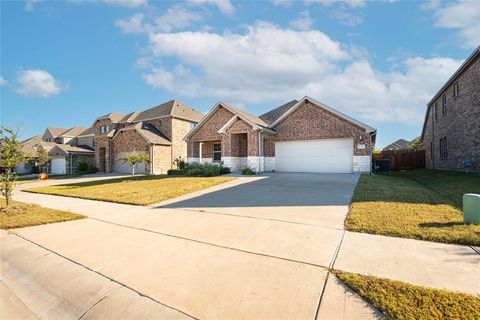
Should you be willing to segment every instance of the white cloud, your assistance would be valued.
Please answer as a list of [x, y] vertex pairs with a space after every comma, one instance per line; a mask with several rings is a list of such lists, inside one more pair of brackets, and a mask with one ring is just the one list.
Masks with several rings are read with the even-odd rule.
[[228, 15], [232, 15], [234, 13], [235, 9], [230, 0], [187, 0], [188, 3], [195, 5], [205, 5], [209, 4], [214, 5], [224, 14]]
[[299, 17], [296, 19], [290, 22], [290, 26], [295, 29], [302, 30], [309, 30], [311, 27], [313, 23], [313, 18], [312, 20], [308, 11], [304, 11], [299, 13]]
[[5, 80], [1, 75], [0, 77], [0, 86], [3, 86], [7, 84], [8, 83], [7, 80]]
[[46, 71], [42, 70], [23, 70], [19, 75], [17, 79], [17, 88], [16, 90], [18, 94], [26, 96], [32, 96], [47, 97], [59, 94], [62, 90], [62, 86], [60, 82], [54, 79], [52, 75]]
[[[257, 23], [242, 33], [231, 33], [187, 32], [150, 34], [149, 38], [152, 52], [143, 75], [145, 81], [151, 86], [165, 89], [175, 94], [198, 98], [208, 97], [239, 104], [268, 104], [274, 106], [290, 99], [309, 95], [342, 111], [362, 118], [367, 121], [391, 122], [417, 124], [422, 122], [426, 103], [456, 69], [461, 61], [444, 58], [432, 58], [414, 57], [401, 62], [401, 71], [383, 72], [374, 69], [364, 57], [333, 40], [318, 30], [300, 31], [285, 29], [266, 23]], [[164, 58], [178, 60], [174, 67], [166, 67], [163, 63]]]
[[292, 4], [292, 0], [272, 0], [272, 2], [275, 6], [284, 7], [288, 7]]
[[188, 27], [193, 23], [201, 20], [201, 16], [197, 13], [187, 9], [183, 6], [177, 5], [171, 7], [163, 14], [153, 19], [153, 21], [147, 22], [144, 13], [136, 13], [128, 19], [119, 19], [114, 23], [126, 33], [133, 33], [156, 32], [160, 31], [163, 32], [170, 32], [175, 29], [180, 29]]
[[437, 1], [433, 1], [423, 7], [426, 9], [434, 11], [435, 26], [439, 28], [452, 29], [457, 30], [461, 40], [461, 46], [470, 48], [478, 46], [480, 43], [480, 2], [474, 0], [472, 1], [465, 1], [449, 2], [443, 5]]
[[36, 4], [42, 0], [28, 0], [27, 2], [26, 0], [25, 6], [25, 10], [30, 12], [33, 11], [35, 4]]
[[136, 8], [147, 5], [147, 0], [101, 0], [104, 2], [110, 5], [113, 5], [128, 8]]
[[354, 8], [357, 7], [363, 7], [367, 4], [365, 0], [304, 0], [305, 5], [315, 4], [319, 4], [325, 6], [330, 6], [334, 4], [345, 4], [349, 6]]
[[330, 17], [337, 20], [340, 23], [347, 26], [355, 26], [360, 24], [363, 22], [363, 18], [359, 15], [354, 14], [346, 10], [344, 6], [343, 5], [338, 8], [335, 9], [330, 13]]
[[115, 23], [115, 25], [119, 27], [126, 33], [141, 33], [146, 32], [145, 27], [143, 23], [144, 18], [144, 14], [142, 13], [137, 13], [132, 16], [128, 19], [118, 19]]

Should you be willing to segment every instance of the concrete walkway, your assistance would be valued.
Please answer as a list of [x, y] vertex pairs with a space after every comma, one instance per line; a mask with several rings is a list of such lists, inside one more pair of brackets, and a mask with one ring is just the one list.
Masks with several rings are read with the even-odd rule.
[[[17, 190], [15, 200], [40, 204], [46, 207], [72, 211], [88, 215], [89, 219], [18, 229], [10, 233], [2, 233], [1, 301], [14, 301], [19, 314], [38, 315], [47, 307], [67, 318], [76, 318], [83, 313], [91, 319], [105, 319], [112, 312], [124, 312], [132, 318], [153, 318], [148, 315], [158, 314], [165, 318], [188, 316], [201, 319], [249, 318], [280, 319], [323, 319], [342, 318], [369, 319], [381, 316], [366, 303], [331, 276], [327, 276], [327, 267], [348, 271], [376, 275], [423, 285], [480, 294], [480, 277], [474, 272], [480, 263], [480, 256], [468, 247], [345, 232], [343, 226], [358, 175], [276, 174], [267, 176], [245, 177], [176, 199], [145, 207], [27, 193]], [[35, 256], [33, 252], [53, 266], [62, 262], [65, 266], [50, 273], [40, 270], [43, 262], [25, 267], [25, 261]], [[105, 282], [105, 291], [85, 302], [81, 297], [91, 293], [90, 282]], [[26, 289], [25, 282], [53, 297], [49, 302], [35, 299], [36, 293]], [[67, 279], [77, 273], [80, 280], [69, 290], [61, 279]], [[59, 286], [47, 286], [46, 279], [59, 277]], [[64, 295], [71, 296], [75, 303], [55, 300]], [[59, 180], [38, 183], [51, 184], [68, 183], [72, 180]], [[74, 179], [77, 183], [99, 177]], [[24, 184], [21, 189], [33, 186]]]

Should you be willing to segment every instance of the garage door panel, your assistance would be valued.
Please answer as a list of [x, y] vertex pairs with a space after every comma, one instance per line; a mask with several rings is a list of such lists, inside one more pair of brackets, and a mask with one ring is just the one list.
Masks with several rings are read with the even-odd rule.
[[54, 174], [65, 174], [66, 172], [66, 161], [65, 157], [55, 157], [51, 159], [51, 173]]
[[301, 141], [277, 142], [275, 147], [276, 157], [276, 170], [282, 172], [320, 172], [343, 173], [351, 173], [353, 169], [353, 139], [326, 139], [324, 140]]
[[[132, 166], [131, 165], [126, 163], [125, 164], [123, 160], [120, 160], [124, 158], [130, 153], [126, 152], [120, 152], [122, 153], [117, 153], [113, 171], [117, 173], [126, 173], [131, 174], [132, 170]], [[141, 164], [137, 164], [135, 168], [135, 173], [145, 173], [145, 165], [146, 164], [142, 163]]]

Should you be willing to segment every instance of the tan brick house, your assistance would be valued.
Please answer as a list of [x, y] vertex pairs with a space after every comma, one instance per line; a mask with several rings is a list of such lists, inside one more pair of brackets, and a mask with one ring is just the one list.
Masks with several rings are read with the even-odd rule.
[[426, 167], [432, 169], [464, 169], [466, 166], [474, 170], [480, 170], [480, 47], [477, 48], [441, 88], [427, 105], [427, 109], [421, 137], [426, 157]]
[[128, 154], [134, 152], [148, 153], [151, 163], [139, 165], [135, 172], [151, 174], [163, 174], [173, 167], [174, 160], [179, 157], [186, 158], [187, 152], [187, 145], [183, 138], [202, 118], [203, 114], [176, 100], [173, 100], [141, 112], [133, 112], [126, 115], [118, 113], [111, 113], [96, 119], [93, 126], [95, 131], [95, 156], [97, 167], [100, 172], [115, 172], [126, 173], [131, 172], [131, 167], [121, 160]]
[[248, 166], [258, 172], [267, 171], [304, 172], [369, 172], [371, 167], [371, 157], [377, 131], [369, 126], [347, 116], [309, 97], [305, 97], [298, 101], [294, 100], [260, 116], [256, 116], [221, 102], [217, 103], [195, 128], [184, 137], [188, 144], [188, 162], [222, 162], [236, 171]]

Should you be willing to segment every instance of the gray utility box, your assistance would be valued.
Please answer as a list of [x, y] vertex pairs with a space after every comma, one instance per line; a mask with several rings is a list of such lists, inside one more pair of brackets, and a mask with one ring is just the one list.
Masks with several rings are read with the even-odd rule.
[[480, 224], [480, 195], [478, 194], [464, 194], [463, 197], [463, 201], [464, 223], [466, 224]]

